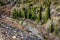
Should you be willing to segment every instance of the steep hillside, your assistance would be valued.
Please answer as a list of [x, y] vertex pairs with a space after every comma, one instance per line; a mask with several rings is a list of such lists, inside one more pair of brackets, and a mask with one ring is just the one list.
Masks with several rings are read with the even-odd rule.
[[0, 40], [60, 40], [60, 0], [0, 0]]

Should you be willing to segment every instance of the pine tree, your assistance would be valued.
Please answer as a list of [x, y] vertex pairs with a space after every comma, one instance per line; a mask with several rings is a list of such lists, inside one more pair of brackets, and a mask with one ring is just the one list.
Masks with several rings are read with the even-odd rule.
[[37, 22], [41, 21], [42, 19], [42, 6], [40, 6], [40, 10], [39, 10], [37, 18]]
[[15, 9], [14, 8], [13, 14], [13, 18], [18, 18], [18, 11]]
[[36, 19], [36, 8], [32, 8], [31, 11], [32, 16], [31, 19], [34, 20]]
[[23, 18], [27, 18], [27, 9], [26, 8], [22, 8], [22, 13], [21, 11]]
[[28, 9], [27, 18], [30, 19], [31, 19], [32, 14], [31, 13], [31, 9]]
[[49, 2], [46, 12], [46, 21], [51, 18], [50, 11], [50, 4]]
[[50, 33], [54, 32], [54, 26], [52, 22], [51, 21], [51, 25], [48, 29], [48, 30]]
[[59, 29], [57, 25], [56, 24], [55, 28], [54, 32], [55, 30], [55, 35], [56, 35], [60, 32], [58, 31]]
[[25, 18], [27, 18], [27, 9], [25, 7]]
[[22, 8], [22, 9], [21, 13], [22, 11], [22, 16], [24, 19], [26, 14], [25, 13], [25, 8]]
[[22, 17], [22, 14], [20, 9], [19, 11], [19, 15], [17, 16]]

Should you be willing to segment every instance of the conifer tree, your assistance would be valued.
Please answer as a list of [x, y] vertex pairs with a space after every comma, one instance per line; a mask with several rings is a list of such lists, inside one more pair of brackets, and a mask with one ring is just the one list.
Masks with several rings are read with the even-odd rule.
[[50, 11], [50, 4], [49, 2], [46, 12], [46, 21], [51, 18]]
[[27, 18], [27, 9], [25, 7], [25, 18]]
[[22, 14], [20, 9], [19, 11], [19, 15], [17, 16], [22, 17]]
[[5, 4], [5, 3], [0, 0], [0, 6], [6, 5]]
[[48, 29], [50, 33], [54, 32], [54, 26], [52, 21], [51, 24], [51, 25]]
[[31, 19], [34, 20], [36, 19], [36, 8], [32, 8], [31, 11], [32, 16]]
[[39, 10], [37, 18], [37, 22], [41, 21], [42, 19], [42, 6], [40, 6], [40, 10]]
[[31, 13], [31, 9], [28, 9], [27, 18], [30, 19], [31, 19], [32, 14]]
[[15, 9], [14, 8], [13, 14], [13, 18], [18, 18], [18, 11]]
[[26, 13], [25, 12], [25, 8], [22, 8], [22, 12], [21, 10], [22, 14], [22, 17], [25, 18]]
[[56, 24], [55, 28], [54, 32], [55, 30], [55, 34], [56, 36], [59, 32], [59, 29], [57, 25]]

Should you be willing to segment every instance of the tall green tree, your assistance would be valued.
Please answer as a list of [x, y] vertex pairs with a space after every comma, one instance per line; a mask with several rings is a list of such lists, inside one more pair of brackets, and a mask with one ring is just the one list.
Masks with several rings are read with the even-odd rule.
[[19, 15], [17, 16], [22, 17], [22, 14], [20, 9], [19, 11]]
[[54, 27], [53, 22], [51, 22], [51, 26], [48, 28], [48, 32], [52, 33], [53, 31], [54, 33]]
[[51, 18], [50, 9], [50, 2], [47, 7], [46, 14], [46, 21]]
[[32, 16], [31, 19], [34, 20], [36, 19], [36, 8], [32, 8], [31, 11]]
[[40, 6], [40, 10], [39, 10], [37, 18], [37, 22], [41, 21], [42, 19], [42, 6]]
[[21, 11], [23, 18], [27, 18], [27, 12], [26, 8], [22, 8], [22, 13]]
[[54, 33], [55, 31], [55, 35], [59, 34], [59, 28], [56, 24], [55, 28]]
[[26, 7], [25, 9], [25, 18], [27, 18], [27, 12], [28, 14]]
[[18, 12], [16, 9], [14, 9], [13, 14], [13, 18], [18, 18], [19, 13]]
[[27, 15], [28, 20], [29, 19], [31, 19], [32, 14], [31, 13], [31, 9], [29, 7]]

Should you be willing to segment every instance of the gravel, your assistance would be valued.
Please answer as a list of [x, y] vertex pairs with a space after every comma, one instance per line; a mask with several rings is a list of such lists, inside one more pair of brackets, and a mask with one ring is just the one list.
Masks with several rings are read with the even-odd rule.
[[[10, 26], [4, 23], [0, 22], [0, 40], [43, 40], [42, 36], [38, 35], [38, 36], [34, 35], [34, 34], [27, 34], [27, 33], [17, 28]], [[35, 33], [35, 32], [33, 32], [33, 30], [32, 31], [33, 33]], [[38, 36], [40, 36], [39, 38]], [[30, 30], [29, 28], [28, 29]], [[35, 31], [36, 31], [36, 30]]]

